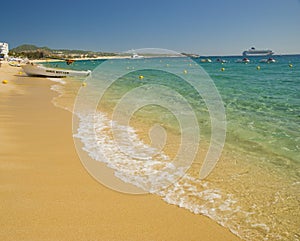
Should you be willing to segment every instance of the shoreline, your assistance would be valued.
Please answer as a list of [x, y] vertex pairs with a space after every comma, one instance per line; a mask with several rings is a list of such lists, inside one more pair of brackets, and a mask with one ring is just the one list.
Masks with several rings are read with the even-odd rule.
[[[84, 61], [103, 60], [112, 60], [125, 59], [132, 60], [131, 56], [130, 55], [126, 56], [101, 56], [93, 58], [92, 57], [82, 58], [66, 58], [62, 59], [56, 58], [58, 59], [53, 58], [39, 59], [30, 59], [29, 62], [36, 63], [55, 62], [64, 62], [68, 59], [76, 61]], [[155, 55], [151, 56], [144, 56], [143, 59], [156, 58], [180, 58], [185, 57], [187, 56], [181, 55], [176, 56], [174, 55]], [[8, 61], [4, 61], [2, 62], [6, 62]]]
[[4, 78], [8, 80], [8, 85], [1, 84], [0, 91], [1, 95], [0, 106], [2, 116], [0, 128], [1, 134], [0, 167], [1, 173], [0, 198], [2, 204], [0, 208], [2, 214], [0, 219], [1, 227], [0, 236], [2, 240], [51, 240], [55, 239], [64, 240], [185, 240], [240, 240], [237, 236], [207, 217], [194, 214], [181, 208], [163, 202], [160, 197], [151, 194], [141, 195], [127, 195], [113, 191], [96, 182], [84, 169], [77, 155], [73, 142], [71, 125], [73, 114], [54, 105], [51, 100], [59, 94], [49, 90], [53, 82], [47, 79], [33, 78], [18, 74], [20, 68], [3, 64], [0, 70], [1, 83]]

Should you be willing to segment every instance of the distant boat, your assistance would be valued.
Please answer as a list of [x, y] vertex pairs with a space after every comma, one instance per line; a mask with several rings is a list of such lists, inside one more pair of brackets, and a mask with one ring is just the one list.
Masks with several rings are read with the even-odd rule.
[[242, 58], [244, 59], [239, 59], [234, 62], [238, 63], [248, 63], [251, 61], [247, 58]]
[[277, 61], [273, 58], [269, 58], [267, 59], [262, 59], [258, 62], [263, 63], [274, 63]]
[[217, 57], [216, 62], [223, 63], [227, 63], [229, 61], [219, 58], [218, 59]]
[[135, 53], [133, 53], [131, 57], [131, 59], [142, 59], [145, 57], [143, 56], [139, 55]]
[[27, 75], [36, 76], [55, 77], [65, 77], [69, 76], [78, 77], [85, 77], [89, 75], [90, 75], [91, 71], [90, 70], [86, 71], [69, 70], [65, 69], [50, 68], [42, 66], [43, 65], [38, 65], [30, 63], [30, 64], [23, 65], [22, 67], [24, 71]]
[[195, 54], [182, 53], [182, 55], [192, 58], [199, 58], [200, 56], [201, 55]]
[[208, 62], [210, 62], [208, 63], [212, 62], [212, 60], [208, 58], [206, 58], [204, 59], [199, 60], [203, 63]]
[[243, 56], [264, 56], [273, 55], [274, 53], [273, 51], [268, 49], [264, 50], [258, 50], [253, 47], [252, 48], [243, 52]]
[[76, 60], [69, 59], [64, 60], [66, 61], [67, 65], [73, 64], [75, 61]]

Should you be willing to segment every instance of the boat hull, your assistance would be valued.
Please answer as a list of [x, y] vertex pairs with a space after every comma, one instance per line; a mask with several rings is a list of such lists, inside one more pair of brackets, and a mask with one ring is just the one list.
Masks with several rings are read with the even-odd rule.
[[250, 51], [245, 51], [243, 52], [243, 56], [269, 56], [274, 54], [274, 52], [270, 50], [264, 50], [258, 51], [260, 50], [253, 50], [255, 51], [248, 50]]
[[55, 77], [65, 77], [69, 76], [78, 77], [84, 77], [88, 76], [91, 72], [92, 71], [83, 71], [69, 70], [50, 68], [49, 68], [39, 65], [27, 64], [22, 66], [23, 69], [26, 74], [32, 76], [36, 76]]

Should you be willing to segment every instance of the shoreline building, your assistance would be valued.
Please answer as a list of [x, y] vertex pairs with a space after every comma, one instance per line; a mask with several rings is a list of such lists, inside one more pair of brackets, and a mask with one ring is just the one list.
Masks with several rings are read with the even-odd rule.
[[9, 50], [8, 45], [8, 43], [2, 42], [0, 42], [0, 59], [3, 58], [3, 59], [7, 59], [8, 57]]

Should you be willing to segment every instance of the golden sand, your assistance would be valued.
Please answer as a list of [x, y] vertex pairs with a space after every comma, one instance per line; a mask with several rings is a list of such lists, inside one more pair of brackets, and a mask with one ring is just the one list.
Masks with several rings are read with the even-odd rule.
[[167, 204], [154, 195], [126, 195], [111, 190], [96, 182], [84, 169], [76, 153], [72, 137], [72, 117], [71, 113], [56, 107], [50, 102], [57, 93], [50, 91], [50, 81], [46, 79], [33, 78], [18, 75], [20, 68], [9, 66], [4, 63], [0, 69], [0, 81], [8, 79], [7, 85], [0, 83], [0, 196], [0, 240], [167, 240], [231, 240], [239, 240], [236, 236], [206, 217], [193, 214], [176, 206]]

